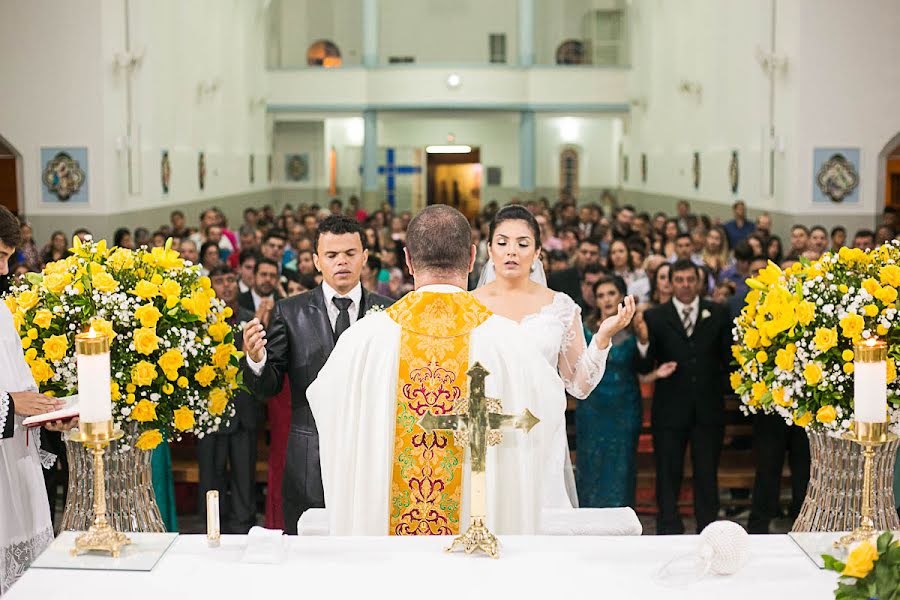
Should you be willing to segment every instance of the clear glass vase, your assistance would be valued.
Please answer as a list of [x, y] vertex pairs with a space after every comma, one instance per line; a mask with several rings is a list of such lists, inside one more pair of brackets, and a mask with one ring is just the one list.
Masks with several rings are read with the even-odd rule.
[[[112, 527], [121, 532], [165, 532], [165, 527], [158, 508], [152, 484], [151, 452], [134, 449], [135, 431], [128, 431], [122, 439], [111, 442], [104, 453], [107, 512], [107, 519]], [[86, 531], [94, 521], [93, 495], [93, 453], [83, 444], [66, 440], [69, 477], [65, 509], [61, 526], [62, 530]], [[129, 450], [119, 450], [122, 444], [129, 446]]]
[[[821, 432], [807, 430], [810, 447], [811, 461], [810, 480], [800, 513], [793, 526], [793, 532], [826, 532], [851, 531], [860, 525], [864, 466], [863, 447], [850, 441], [829, 436]], [[872, 480], [873, 497], [872, 501], [874, 526], [879, 531], [900, 529], [893, 488], [893, 473], [899, 442], [895, 440], [877, 447], [873, 461]]]

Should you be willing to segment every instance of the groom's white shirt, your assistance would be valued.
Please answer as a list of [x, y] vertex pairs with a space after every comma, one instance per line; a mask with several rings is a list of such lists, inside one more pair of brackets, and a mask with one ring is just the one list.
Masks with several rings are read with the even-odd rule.
[[[367, 316], [342, 335], [325, 366], [306, 392], [319, 432], [323, 482], [331, 535], [384, 535], [388, 533], [401, 327], [386, 314], [380, 311]], [[498, 533], [523, 534], [536, 532], [540, 505], [549, 488], [565, 495], [562, 471], [552, 472], [543, 464], [541, 448], [546, 448], [557, 428], [564, 425], [565, 395], [558, 375], [532, 346], [515, 322], [494, 314], [470, 333], [470, 365], [479, 361], [490, 373], [485, 383], [488, 396], [501, 399], [504, 413], [518, 413], [528, 407], [542, 421], [528, 435], [520, 431], [504, 431], [504, 442], [488, 451], [487, 464], [489, 525]], [[469, 523], [468, 458], [464, 474], [461, 532]], [[468, 293], [453, 285], [428, 285], [418, 291], [444, 293]]]

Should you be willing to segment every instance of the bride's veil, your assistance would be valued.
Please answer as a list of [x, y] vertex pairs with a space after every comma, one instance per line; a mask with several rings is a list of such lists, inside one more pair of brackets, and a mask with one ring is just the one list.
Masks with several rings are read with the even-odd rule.
[[[567, 438], [566, 447], [564, 469], [564, 477], [566, 490], [573, 507], [579, 507], [573, 466], [571, 460], [570, 452]], [[542, 262], [539, 257], [534, 261], [529, 278], [539, 284], [546, 287], [548, 286], [546, 276]], [[492, 259], [489, 259], [483, 268], [478, 282], [477, 287], [481, 287], [497, 278], [494, 265]]]

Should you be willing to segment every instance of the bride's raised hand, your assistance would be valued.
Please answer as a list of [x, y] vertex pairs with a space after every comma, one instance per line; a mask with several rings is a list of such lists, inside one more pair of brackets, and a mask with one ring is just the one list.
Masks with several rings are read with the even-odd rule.
[[636, 311], [635, 301], [633, 296], [629, 295], [625, 297], [624, 302], [619, 305], [616, 314], [609, 317], [600, 324], [598, 331], [594, 338], [600, 349], [604, 349], [608, 347], [613, 336], [620, 331], [629, 325]]

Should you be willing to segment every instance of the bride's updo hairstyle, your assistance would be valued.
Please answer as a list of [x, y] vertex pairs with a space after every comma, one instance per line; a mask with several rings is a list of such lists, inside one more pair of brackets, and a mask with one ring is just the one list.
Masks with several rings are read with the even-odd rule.
[[505, 221], [522, 221], [526, 223], [531, 230], [534, 237], [536, 250], [541, 248], [541, 241], [540, 228], [533, 214], [527, 209], [520, 205], [508, 205], [499, 210], [495, 215], [490, 225], [488, 242], [492, 245], [495, 232], [498, 225]]

